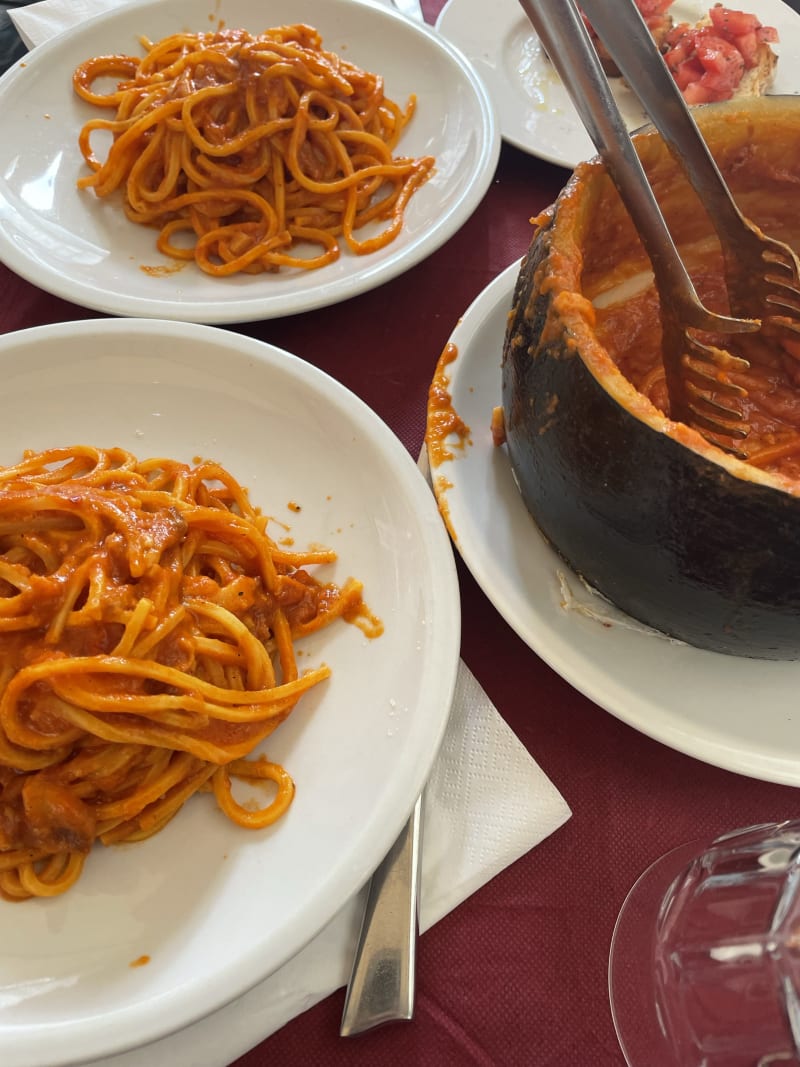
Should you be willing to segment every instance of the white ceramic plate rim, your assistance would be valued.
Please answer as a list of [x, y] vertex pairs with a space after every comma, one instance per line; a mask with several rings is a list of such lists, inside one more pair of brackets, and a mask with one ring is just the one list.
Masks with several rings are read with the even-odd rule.
[[[210, 327], [155, 320], [110, 319], [39, 327], [0, 337], [0, 364], [6, 367], [7, 396], [20, 396], [42, 377], [39, 357], [54, 376], [68, 380], [73, 368], [58, 369], [65, 338], [79, 338], [87, 361], [77, 371], [84, 376], [87, 365], [98, 369], [100, 383], [111, 381], [117, 391], [122, 380], [133, 393], [142, 366], [146, 385], [161, 386], [157, 411], [150, 410], [157, 402], [121, 401], [122, 413], [105, 411], [93, 417], [93, 401], [108, 401], [111, 394], [107, 384], [86, 392], [86, 406], [77, 428], [81, 440], [91, 440], [93, 425], [114, 426], [117, 442], [142, 454], [155, 454], [164, 433], [169, 441], [185, 440], [178, 457], [188, 459], [197, 452], [210, 455], [208, 429], [195, 436], [192, 427], [198, 407], [222, 413], [220, 425], [232, 425], [241, 438], [235, 445], [253, 454], [253, 470], [260, 470], [260, 461], [252, 448], [253, 431], [261, 411], [269, 411], [269, 401], [254, 394], [255, 387], [283, 388], [298, 404], [285, 415], [298, 430], [298, 442], [288, 443], [282, 460], [289, 473], [281, 493], [293, 478], [301, 488], [304, 477], [322, 499], [324, 486], [337, 483], [342, 494], [360, 501], [364, 498], [363, 486], [386, 485], [388, 511], [374, 510], [375, 530], [370, 526], [371, 502], [355, 513], [351, 525], [363, 527], [341, 535], [353, 551], [361, 544], [364, 554], [350, 563], [348, 573], [358, 574], [358, 567], [373, 567], [373, 591], [390, 611], [384, 636], [369, 643], [351, 627], [344, 627], [345, 637], [333, 635], [328, 658], [336, 679], [336, 660], [372, 663], [377, 676], [352, 680], [339, 673], [338, 697], [329, 689], [329, 701], [335, 700], [339, 714], [366, 694], [364, 711], [353, 711], [353, 723], [375, 719], [369, 729], [382, 747], [378, 753], [352, 755], [351, 773], [364, 775], [365, 760], [384, 766], [385, 776], [374, 786], [370, 810], [348, 811], [336, 796], [326, 803], [325, 819], [341, 813], [326, 833], [341, 840], [342, 848], [331, 868], [314, 871], [314, 860], [296, 879], [302, 907], [282, 924], [265, 915], [263, 926], [247, 930], [246, 949], [233, 956], [219, 941], [219, 917], [215, 916], [217, 941], [208, 943], [207, 969], [188, 972], [180, 954], [185, 951], [188, 960], [192, 940], [199, 937], [205, 963], [204, 924], [194, 931], [188, 918], [174, 949], [181, 982], [172, 984], [172, 970], [166, 980], [152, 973], [158, 995], [145, 989], [134, 1003], [110, 1010], [103, 999], [82, 1007], [81, 1017], [48, 1021], [46, 1010], [35, 1026], [19, 1020], [7, 998], [0, 998], [0, 1061], [6, 1067], [49, 1067], [107, 1056], [156, 1039], [198, 1019], [245, 992], [298, 952], [361, 887], [396, 837], [428, 775], [446, 727], [458, 663], [460, 631], [460, 612], [458, 586], [452, 551], [428, 485], [399, 439], [365, 403], [322, 371], [278, 348]], [[72, 893], [79, 909], [99, 915], [104, 904], [92, 879], [106, 861], [106, 855], [91, 858], [78, 885], [62, 898], [45, 903], [38, 917], [31, 920], [33, 929], [62, 929], [72, 913], [60, 911], [62, 900], [69, 910]], [[339, 434], [340, 448], [356, 450], [359, 460], [357, 481], [340, 474], [345, 462], [342, 452], [321, 457], [303, 450], [306, 435], [313, 437], [314, 411], [303, 414], [305, 405], [323, 405], [327, 427]], [[236, 870], [252, 873], [281, 847], [281, 823], [274, 837], [233, 842], [226, 836], [224, 848]], [[327, 753], [314, 752], [313, 723], [298, 721], [290, 765], [311, 754], [311, 762], [329, 759]], [[188, 833], [198, 830], [214, 841], [219, 830], [207, 822], [214, 804], [206, 811], [184, 809], [171, 825], [178, 826], [181, 819], [200, 820]], [[37, 448], [59, 430], [31, 411], [29, 444]], [[148, 842], [107, 858], [115, 864], [111, 884], [125, 883], [125, 864], [137, 864], [134, 850], [149, 847]], [[417, 673], [408, 687], [400, 680], [386, 681], [380, 667], [390, 674], [396, 661], [414, 662]], [[182, 421], [170, 407], [170, 396], [182, 388], [186, 379], [188, 399]], [[0, 908], [13, 910], [14, 925], [27, 923], [26, 907], [37, 908], [39, 902], [18, 906], [0, 903]], [[119, 371], [119, 346], [140, 348], [142, 354]], [[116, 918], [126, 911], [127, 890], [118, 890], [111, 902]], [[262, 885], [225, 897], [225, 907], [243, 903], [245, 893], [263, 892]], [[61, 403], [60, 388], [53, 386], [44, 390], [51, 412]], [[49, 937], [30, 946], [32, 954], [43, 953], [48, 967]], [[209, 903], [201, 893], [196, 902], [190, 893], [188, 902], [205, 917]], [[271, 740], [280, 755], [281, 731], [291, 726], [303, 703]], [[10, 949], [7, 926], [3, 952], [25, 953], [28, 943]], [[334, 499], [329, 522], [344, 526]], [[394, 696], [413, 697], [413, 706], [395, 706]], [[52, 953], [67, 952], [59, 934], [52, 943]], [[316, 481], [306, 472], [313, 461], [323, 470]], [[387, 530], [383, 540], [381, 525], [394, 518], [398, 532]], [[2, 429], [0, 440], [4, 453], [9, 446], [8, 430]], [[168, 350], [165, 356], [144, 355], [160, 345]], [[170, 828], [150, 840], [154, 848], [169, 849], [158, 841]], [[16, 991], [3, 975], [2, 992]], [[288, 842], [290, 856], [304, 845]], [[365, 660], [366, 649], [379, 649], [383, 649]], [[225, 893], [231, 893], [225, 875], [221, 875]], [[0, 921], [10, 922], [11, 911], [6, 910]], [[158, 381], [148, 382], [148, 373], [157, 373]], [[112, 942], [118, 931], [110, 927], [108, 935]], [[133, 954], [125, 945], [124, 958], [130, 960]], [[379, 577], [384, 569], [388, 577], [383, 586]], [[184, 850], [195, 847], [181, 837]], [[226, 445], [219, 440], [222, 463]], [[259, 489], [268, 493], [267, 477]], [[306, 792], [314, 789], [314, 782], [306, 782]], [[245, 408], [252, 394], [253, 411]], [[85, 883], [86, 899], [78, 900]], [[140, 449], [135, 446], [140, 435], [144, 443]], [[255, 501], [260, 502], [259, 495], [251, 485]], [[224, 366], [219, 362], [223, 355], [229, 360]], [[185, 858], [175, 864], [182, 871]], [[414, 589], [410, 600], [404, 589]], [[152, 964], [140, 971], [145, 977]], [[306, 837], [306, 850], [313, 843]], [[200, 377], [191, 378], [196, 368]]]
[[[485, 18], [481, 0], [448, 0], [436, 21], [437, 30], [467, 55], [484, 81], [495, 106], [503, 139], [524, 152], [571, 169], [578, 163], [595, 155], [595, 149], [567, 92], [543, 52], [542, 46], [517, 0], [496, 0], [490, 19]], [[780, 0], [759, 0], [741, 8], [756, 12], [762, 24], [778, 28], [781, 42], [773, 46], [779, 58], [771, 94], [794, 94], [800, 92], [800, 16]], [[631, 92], [619, 79], [611, 79], [612, 90], [628, 128], [633, 130], [646, 123], [646, 116]], [[710, 2], [703, 0], [677, 0], [670, 10], [676, 21], [695, 22], [706, 15]]]
[[458, 354], [447, 370], [453, 407], [470, 428], [469, 444], [432, 469], [434, 488], [460, 554], [483, 591], [519, 637], [569, 683], [601, 707], [649, 737], [710, 764], [759, 779], [800, 786], [800, 734], [797, 729], [797, 693], [800, 682], [800, 662], [769, 662], [722, 655], [693, 648], [649, 631], [586, 589], [543, 539], [520, 498], [505, 450], [493, 445], [490, 428], [491, 410], [501, 402], [501, 360], [505, 323], [520, 265], [516, 261], [497, 277], [471, 305], [450, 336]]
[[[433, 253], [461, 227], [479, 204], [493, 177], [501, 141], [488, 93], [465, 57], [430, 28], [410, 21], [383, 4], [362, 0], [271, 0], [138, 0], [97, 15], [35, 48], [0, 79], [0, 258], [15, 272], [40, 287], [78, 305], [113, 314], [213, 323], [245, 322], [293, 314], [343, 301], [391, 280]], [[159, 275], [141, 268], [169, 266], [170, 261], [155, 250], [155, 231], [127, 222], [119, 208], [75, 187], [76, 178], [86, 171], [76, 143], [81, 124], [98, 112], [73, 95], [70, 81], [74, 65], [100, 52], [136, 50], [136, 35], [145, 32], [156, 38], [187, 28], [207, 29], [211, 19], [260, 31], [266, 25], [303, 21], [319, 28], [325, 46], [385, 75], [387, 93], [403, 102], [412, 91], [418, 94], [417, 112], [403, 134], [398, 151], [437, 156], [437, 171], [411, 199], [402, 232], [389, 246], [363, 257], [344, 249], [338, 261], [319, 270], [213, 279], [190, 263], [177, 272]], [[24, 154], [14, 147], [25, 143]]]

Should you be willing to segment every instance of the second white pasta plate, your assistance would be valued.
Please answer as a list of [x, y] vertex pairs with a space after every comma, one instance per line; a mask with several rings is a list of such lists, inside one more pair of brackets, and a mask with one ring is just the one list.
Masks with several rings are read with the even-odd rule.
[[463, 441], [448, 441], [449, 459], [432, 454], [433, 484], [456, 547], [481, 588], [520, 638], [578, 691], [643, 734], [706, 763], [762, 780], [800, 787], [800, 739], [795, 722], [800, 662], [758, 660], [706, 651], [665, 637], [635, 621], [589, 589], [545, 541], [523, 503], [505, 449], [494, 445], [491, 429], [492, 412], [502, 401], [502, 357], [506, 324], [520, 265], [517, 261], [506, 268], [472, 303], [454, 328], [436, 383], [448, 391], [453, 409], [469, 429]]
[[[142, 0], [100, 14], [36, 48], [0, 79], [0, 261], [39, 287], [81, 306], [115, 314], [211, 323], [246, 322], [282, 316], [337, 303], [391, 280], [431, 254], [459, 229], [479, 204], [493, 177], [501, 142], [488, 94], [466, 58], [430, 28], [412, 22], [384, 5], [363, 0]], [[127, 221], [116, 195], [101, 203], [92, 192], [75, 187], [79, 176], [88, 172], [77, 145], [80, 128], [99, 111], [75, 96], [71, 81], [74, 68], [94, 55], [142, 53], [138, 38], [144, 35], [155, 41], [175, 32], [201, 32], [220, 25], [258, 33], [271, 26], [306, 22], [321, 32], [323, 47], [384, 78], [386, 95], [404, 105], [410, 93], [417, 95], [417, 110], [399, 143], [398, 154], [436, 156], [436, 172], [410, 200], [401, 234], [390, 244], [372, 254], [357, 256], [344, 249], [338, 261], [318, 270], [214, 278], [190, 264], [173, 273], [167, 268], [174, 263], [155, 249], [156, 231]]]
[[296, 781], [297, 795], [286, 815], [267, 831], [242, 830], [225, 819], [209, 795], [195, 796], [163, 831], [142, 844], [94, 849], [77, 884], [60, 898], [0, 904], [0, 1063], [5, 1067], [57, 1067], [110, 1055], [161, 1037], [219, 1008], [273, 972], [314, 937], [361, 887], [394, 841], [426, 780], [445, 730], [458, 665], [460, 622], [457, 578], [452, 552], [431, 491], [400, 441], [370, 408], [336, 381], [298, 358], [259, 342], [205, 326], [141, 319], [105, 319], [37, 328], [0, 337], [5, 413], [0, 423], [0, 464], [14, 463], [23, 449], [65, 444], [122, 445], [141, 457], [167, 455], [189, 462], [198, 455], [217, 459], [250, 490], [251, 499], [276, 521], [273, 537], [291, 537], [298, 547], [324, 543], [338, 552], [337, 562], [315, 573], [325, 580], [361, 579], [367, 604], [384, 621], [385, 633], [372, 641], [342, 621], [300, 642], [300, 668], [327, 663], [333, 674], [307, 694], [263, 748], [270, 758], [281, 762]]
[[[517, 0], [494, 0], [490, 19], [486, 17], [483, 0], [447, 0], [435, 24], [439, 32], [467, 55], [486, 84], [495, 106], [503, 138], [520, 150], [572, 170], [580, 161], [595, 156], [595, 149], [566, 90]], [[754, 0], [741, 8], [755, 13], [763, 24], [777, 28], [781, 42], [773, 47], [779, 56], [775, 80], [770, 91], [781, 95], [800, 92], [800, 16], [783, 0]], [[624, 120], [631, 131], [645, 124], [647, 117], [635, 96], [621, 78], [611, 78], [611, 87]], [[669, 10], [676, 23], [683, 21], [694, 23], [706, 17], [713, 0], [676, 0]]]

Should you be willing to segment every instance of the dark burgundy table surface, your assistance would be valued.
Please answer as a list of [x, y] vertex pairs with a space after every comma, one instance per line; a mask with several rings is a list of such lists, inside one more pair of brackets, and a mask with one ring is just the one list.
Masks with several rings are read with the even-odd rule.
[[[498, 709], [569, 803], [574, 815], [563, 828], [469, 899], [424, 936], [419, 947], [416, 1019], [346, 1040], [337, 1036], [344, 995], [340, 990], [237, 1060], [237, 1067], [272, 1067], [276, 1064], [364, 1067], [421, 1064], [532, 1065], [536, 1067], [623, 1067], [607, 1002], [607, 954], [616, 914], [633, 880], [659, 854], [693, 836], [798, 814], [799, 799], [795, 789], [757, 781], [718, 769], [671, 750], [633, 730], [573, 690], [512, 632], [460, 564], [463, 620], [462, 655]], [[461, 231], [433, 256], [398, 279], [346, 304], [281, 320], [244, 324], [231, 328], [285, 348], [327, 370], [370, 404], [392, 427], [415, 457], [422, 445], [427, 391], [438, 357], [461, 313], [498, 273], [527, 249], [530, 217], [551, 203], [568, 177], [567, 172], [505, 146], [488, 195]], [[11, 331], [34, 325], [96, 316], [33, 287], [0, 265], [0, 331]], [[442, 0], [424, 0], [426, 18], [433, 23]]]

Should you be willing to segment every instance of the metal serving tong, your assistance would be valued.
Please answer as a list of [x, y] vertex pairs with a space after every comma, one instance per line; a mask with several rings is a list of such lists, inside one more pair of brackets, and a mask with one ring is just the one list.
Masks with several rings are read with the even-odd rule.
[[748, 369], [748, 361], [698, 339], [693, 330], [727, 334], [750, 333], [767, 324], [800, 333], [800, 262], [790, 246], [767, 236], [739, 210], [681, 94], [633, 0], [581, 0], [581, 8], [705, 206], [722, 246], [731, 317], [712, 312], [701, 303], [672, 239], [623, 120], [575, 0], [520, 0], [575, 106], [633, 220], [652, 265], [661, 308], [663, 358], [672, 418], [693, 426], [716, 444], [741, 456], [730, 440], [745, 438], [750, 428], [729, 398], [746, 396], [746, 391], [729, 380], [727, 372]]

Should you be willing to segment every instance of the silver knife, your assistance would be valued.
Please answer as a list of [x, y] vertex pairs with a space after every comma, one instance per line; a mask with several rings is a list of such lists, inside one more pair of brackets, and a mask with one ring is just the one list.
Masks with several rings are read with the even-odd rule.
[[408, 1020], [413, 1017], [422, 824], [422, 799], [419, 798], [405, 827], [371, 879], [360, 935], [346, 997], [340, 1029], [340, 1036], [350, 1036], [394, 1020]]

